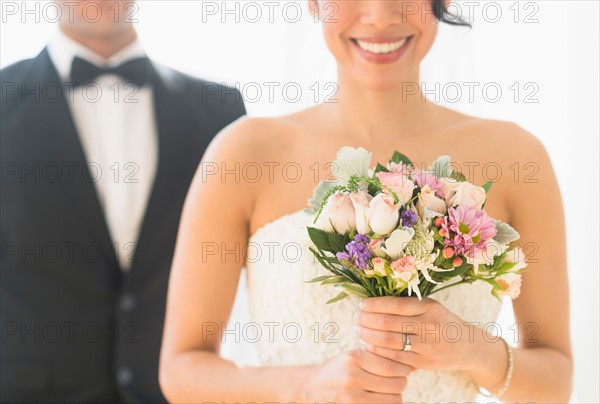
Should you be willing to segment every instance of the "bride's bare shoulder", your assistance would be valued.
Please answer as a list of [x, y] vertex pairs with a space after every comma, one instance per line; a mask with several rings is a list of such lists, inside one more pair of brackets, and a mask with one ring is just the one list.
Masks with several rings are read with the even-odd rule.
[[240, 160], [267, 161], [274, 158], [282, 158], [287, 153], [293, 153], [294, 145], [306, 131], [302, 124], [303, 119], [298, 118], [303, 112], [279, 117], [243, 117], [234, 122], [220, 132], [214, 139], [207, 152], [233, 157], [237, 156]]
[[468, 143], [473, 151], [485, 155], [492, 153], [499, 158], [505, 157], [510, 159], [533, 158], [545, 158], [547, 152], [539, 138], [527, 130], [512, 122], [492, 119], [486, 119], [455, 113], [454, 118], [455, 125], [452, 130], [463, 141]]

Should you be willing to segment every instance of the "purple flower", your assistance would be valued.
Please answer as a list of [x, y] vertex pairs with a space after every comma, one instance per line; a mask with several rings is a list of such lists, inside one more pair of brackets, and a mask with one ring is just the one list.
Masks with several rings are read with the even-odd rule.
[[354, 238], [355, 241], [360, 243], [367, 244], [370, 242], [370, 238], [368, 236], [361, 234], [357, 234]]
[[345, 261], [361, 270], [365, 270], [369, 268], [369, 261], [372, 255], [368, 247], [369, 242], [371, 241], [367, 235], [357, 234], [354, 238], [354, 240], [350, 242], [345, 246], [346, 252], [339, 252], [336, 254], [336, 258], [341, 261]]
[[348, 253], [346, 252], [339, 252], [337, 253], [336, 254], [336, 258], [341, 261], [349, 261], [350, 259], [350, 257]]
[[404, 211], [401, 214], [401, 220], [402, 226], [411, 227], [416, 223], [417, 217], [415, 212], [409, 209]]

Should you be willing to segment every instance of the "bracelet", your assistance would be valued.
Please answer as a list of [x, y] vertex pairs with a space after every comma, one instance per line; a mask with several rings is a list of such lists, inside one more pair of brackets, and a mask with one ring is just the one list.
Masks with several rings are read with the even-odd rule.
[[502, 385], [496, 394], [490, 394], [488, 390], [484, 388], [480, 387], [479, 389], [479, 393], [487, 397], [495, 397], [499, 398], [507, 391], [509, 386], [512, 379], [513, 372], [514, 368], [514, 361], [513, 352], [511, 347], [503, 337], [502, 340], [506, 346], [508, 355], [508, 367]]

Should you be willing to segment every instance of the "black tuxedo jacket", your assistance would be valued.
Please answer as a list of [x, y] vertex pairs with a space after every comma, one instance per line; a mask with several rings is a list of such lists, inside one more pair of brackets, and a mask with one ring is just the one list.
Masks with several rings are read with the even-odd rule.
[[60, 79], [45, 49], [36, 58], [20, 62], [1, 70], [1, 173], [2, 177], [0, 237], [2, 245], [0, 280], [1, 345], [0, 402], [36, 402], [103, 403], [126, 402], [157, 403], [165, 401], [158, 384], [158, 362], [164, 316], [167, 285], [182, 205], [193, 175], [209, 142], [224, 127], [245, 113], [241, 95], [234, 89], [197, 79], [153, 64], [153, 86], [159, 142], [158, 169], [130, 270], [125, 274], [120, 270], [93, 182], [95, 175], [87, 165]]

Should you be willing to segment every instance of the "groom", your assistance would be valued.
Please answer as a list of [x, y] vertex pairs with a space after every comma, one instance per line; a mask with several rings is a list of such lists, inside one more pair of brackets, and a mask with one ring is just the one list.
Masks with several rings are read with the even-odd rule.
[[58, 34], [39, 55], [1, 70], [1, 174], [2, 178], [0, 235], [2, 268], [0, 274], [1, 349], [0, 402], [40, 402], [157, 403], [165, 401], [158, 384], [158, 362], [164, 314], [166, 289], [180, 214], [188, 186], [205, 149], [216, 133], [246, 112], [239, 91], [197, 79], [154, 64], [144, 53], [132, 25], [123, 20], [129, 16], [127, 2], [118, 3], [121, 13], [115, 14], [115, 2], [94, 2], [100, 17], [92, 20], [86, 2], [58, 2], [63, 11]]

